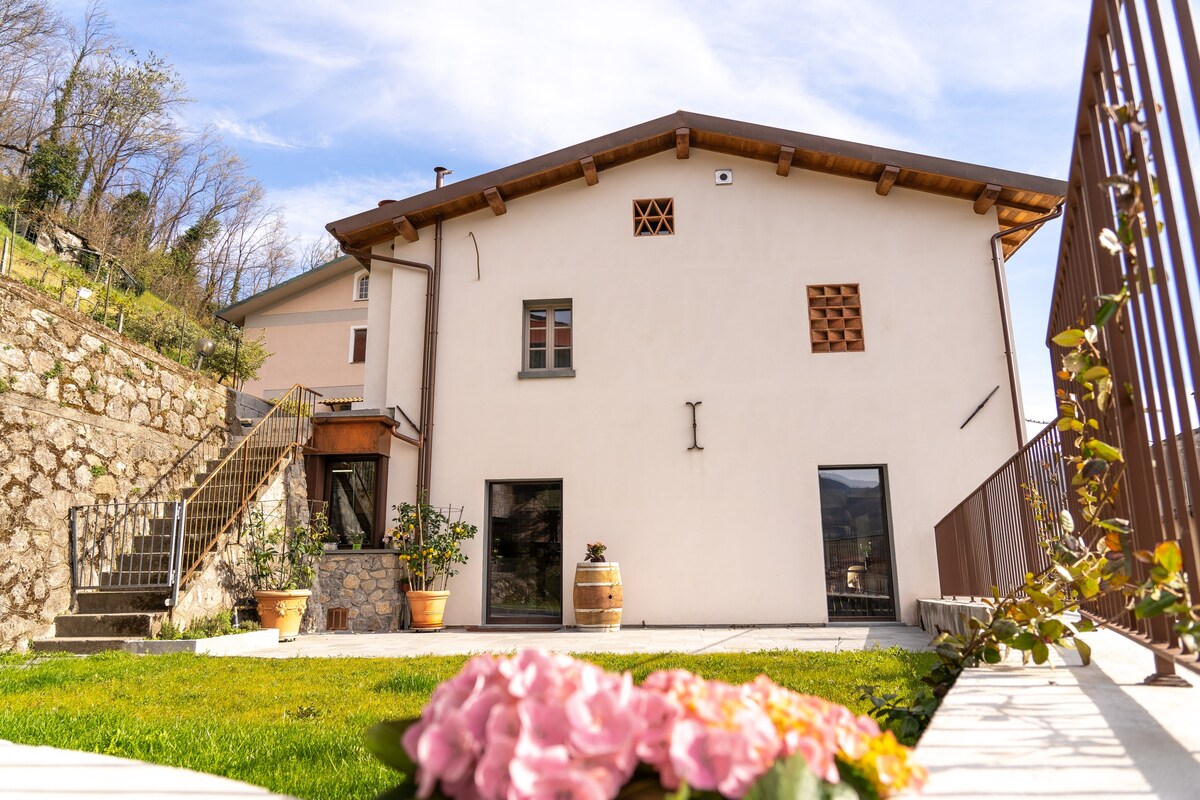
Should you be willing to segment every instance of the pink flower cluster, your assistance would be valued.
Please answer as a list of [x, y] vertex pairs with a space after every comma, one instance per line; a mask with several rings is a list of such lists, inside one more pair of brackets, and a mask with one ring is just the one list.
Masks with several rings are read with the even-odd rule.
[[884, 797], [904, 789], [920, 789], [925, 775], [889, 733], [881, 734], [875, 722], [828, 701], [791, 692], [763, 678], [740, 686], [703, 680], [685, 671], [657, 672], [637, 687], [628, 673], [617, 675], [569, 657], [530, 649], [508, 659], [477, 655], [460, 674], [439, 686], [418, 720], [406, 730], [402, 745], [417, 764], [418, 797], [429, 797], [437, 786], [448, 797], [517, 800], [528, 798], [615, 798], [641, 761], [657, 769], [663, 788], [676, 789], [682, 780], [694, 789], [715, 790], [727, 797], [740, 798], [779, 757], [800, 753], [813, 771], [828, 782], [839, 782], [836, 758], [855, 765]]

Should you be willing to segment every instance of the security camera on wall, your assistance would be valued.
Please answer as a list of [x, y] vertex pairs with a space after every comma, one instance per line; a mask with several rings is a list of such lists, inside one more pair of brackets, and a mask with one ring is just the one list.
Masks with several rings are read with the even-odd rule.
[[719, 169], [715, 171], [715, 185], [731, 185], [733, 182], [733, 173], [732, 169], [726, 168], [724, 169]]

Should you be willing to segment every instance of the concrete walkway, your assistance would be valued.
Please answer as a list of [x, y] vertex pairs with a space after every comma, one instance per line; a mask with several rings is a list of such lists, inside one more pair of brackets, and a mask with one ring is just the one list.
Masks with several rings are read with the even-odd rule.
[[1052, 798], [1056, 800], [1195, 800], [1200, 797], [1200, 693], [1197, 674], [1181, 667], [1176, 672], [1192, 684], [1191, 688], [1148, 686], [1141, 683], [1154, 667], [1149, 651], [1109, 630], [1086, 635], [1093, 648], [1093, 665], [1083, 668], [1074, 652], [1053, 666], [1021, 666], [1018, 656], [1011, 664], [968, 670], [959, 678], [919, 743], [916, 758], [930, 770], [925, 798], [984, 798], [991, 800]]
[[11, 800], [18, 798], [33, 800], [74, 800], [85, 797], [128, 797], [140, 800], [177, 800], [182, 797], [218, 800], [284, 798], [262, 788], [212, 775], [99, 754], [23, 745], [0, 741], [0, 799]]
[[656, 653], [661, 652], [706, 653], [750, 652], [764, 650], [838, 651], [898, 647], [913, 650], [926, 649], [930, 637], [918, 628], [893, 623], [849, 626], [811, 627], [625, 628], [613, 633], [593, 633], [567, 629], [539, 632], [469, 631], [457, 627], [431, 633], [327, 634], [299, 636], [297, 640], [269, 648], [248, 651], [238, 655], [273, 658], [304, 657], [389, 657], [513, 652], [524, 647], [539, 647], [554, 652]]

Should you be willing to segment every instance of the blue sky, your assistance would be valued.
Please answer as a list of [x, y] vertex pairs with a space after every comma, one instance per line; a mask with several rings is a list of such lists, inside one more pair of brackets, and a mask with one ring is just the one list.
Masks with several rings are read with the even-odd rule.
[[[111, 0], [106, 7], [115, 32], [140, 53], [154, 51], [176, 65], [194, 101], [185, 112], [190, 128], [216, 127], [242, 155], [300, 238], [322, 237], [325, 222], [433, 187], [432, 166], [445, 165], [460, 179], [668, 113], [677, 108], [1058, 178], [1066, 178], [1089, 4], [1081, 2], [942, 0], [671, 2], [384, 2], [380, 0], [302, 0], [294, 2]], [[1047, 421], [1055, 414], [1044, 336], [1059, 226], [1044, 227], [1007, 265], [1026, 416]], [[82, 18], [83, 0], [60, 0], [60, 9], [75, 20]]]

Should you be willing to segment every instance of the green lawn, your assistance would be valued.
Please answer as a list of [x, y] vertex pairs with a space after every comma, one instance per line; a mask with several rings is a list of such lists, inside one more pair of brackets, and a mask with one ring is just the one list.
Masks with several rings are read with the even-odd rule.
[[[116, 653], [89, 657], [0, 655], [0, 739], [106, 753], [218, 774], [303, 798], [370, 798], [396, 783], [397, 775], [376, 763], [362, 746], [362, 731], [378, 720], [416, 716], [436, 685], [459, 671], [466, 657], [294, 659], [220, 658], [188, 655], [138, 656]], [[788, 688], [829, 698], [865, 713], [854, 688], [873, 683], [889, 691], [912, 691], [935, 663], [932, 654], [896, 650], [831, 653], [768, 652], [731, 655], [585, 655], [587, 659], [611, 670], [631, 670], [638, 680], [656, 669], [685, 668], [707, 677], [741, 683], [763, 673]]]

